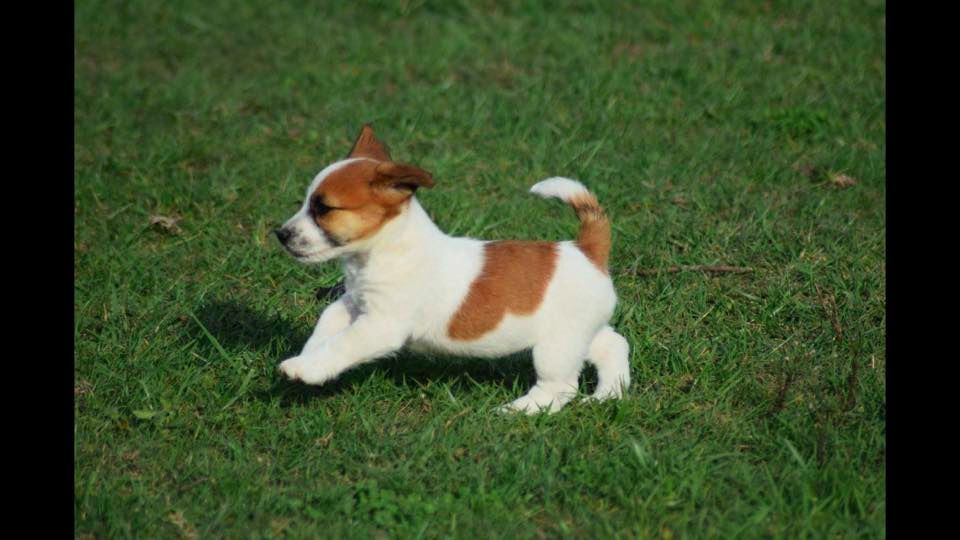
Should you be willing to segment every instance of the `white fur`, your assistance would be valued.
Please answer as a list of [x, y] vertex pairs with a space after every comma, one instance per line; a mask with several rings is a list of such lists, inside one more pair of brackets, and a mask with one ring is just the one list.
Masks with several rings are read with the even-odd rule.
[[[504, 407], [533, 414], [545, 408], [554, 413], [575, 396], [584, 359], [596, 364], [600, 381], [593, 399], [621, 398], [629, 382], [629, 347], [625, 339], [606, 325], [616, 305], [616, 294], [610, 277], [596, 268], [572, 242], [560, 242], [555, 271], [537, 311], [528, 316], [507, 315], [494, 330], [473, 341], [452, 340], [447, 334], [448, 324], [467, 295], [484, 262], [483, 240], [451, 237], [440, 231], [413, 197], [406, 209], [370, 238], [338, 248], [328, 245], [306, 214], [306, 206], [284, 226], [297, 227], [304, 240], [303, 249], [311, 255], [300, 260], [314, 263], [338, 256], [344, 260], [346, 294], [326, 308], [301, 354], [282, 362], [279, 367], [288, 378], [321, 385], [353, 367], [397, 351], [406, 346], [413, 350], [477, 357], [499, 357], [532, 348], [538, 383], [527, 394]], [[564, 199], [587, 190], [579, 182], [555, 177], [536, 184], [531, 191], [540, 195]], [[316, 177], [308, 193], [312, 192], [329, 173], [344, 165], [345, 160], [329, 166]]]
[[588, 190], [579, 182], [572, 179], [561, 177], [553, 177], [541, 181], [531, 187], [530, 192], [546, 198], [557, 198], [568, 202], [574, 195], [587, 194]]

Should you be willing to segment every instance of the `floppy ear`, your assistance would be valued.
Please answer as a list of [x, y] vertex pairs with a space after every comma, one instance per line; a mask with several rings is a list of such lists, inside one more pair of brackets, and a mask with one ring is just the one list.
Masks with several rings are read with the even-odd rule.
[[374, 159], [380, 161], [390, 161], [391, 158], [385, 145], [377, 139], [370, 124], [364, 124], [353, 145], [347, 157], [352, 158], [364, 157]]
[[420, 187], [431, 188], [434, 184], [430, 173], [415, 166], [388, 161], [377, 165], [376, 170], [376, 177], [370, 184], [376, 188], [385, 188], [409, 192], [408, 195], [413, 193]]

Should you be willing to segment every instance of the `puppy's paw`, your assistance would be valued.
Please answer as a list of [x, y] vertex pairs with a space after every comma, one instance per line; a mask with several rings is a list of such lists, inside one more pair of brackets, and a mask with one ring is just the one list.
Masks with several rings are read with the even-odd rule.
[[289, 380], [294, 381], [298, 380], [309, 385], [321, 385], [335, 378], [336, 373], [328, 367], [329, 363], [325, 363], [317, 359], [303, 356], [296, 356], [283, 362], [279, 365], [279, 369]]
[[517, 413], [523, 413], [529, 415], [534, 415], [542, 413], [553, 413], [559, 410], [563, 406], [551, 401], [546, 403], [539, 402], [530, 396], [526, 395], [500, 407], [497, 411], [504, 414]]
[[623, 399], [624, 395], [621, 386], [612, 386], [605, 388], [597, 389], [593, 394], [583, 399], [583, 401], [588, 403], [593, 402], [600, 402], [615, 399]]
[[279, 371], [290, 380], [293, 381], [300, 380], [300, 372], [302, 368], [303, 360], [301, 356], [295, 356], [280, 363], [278, 367]]

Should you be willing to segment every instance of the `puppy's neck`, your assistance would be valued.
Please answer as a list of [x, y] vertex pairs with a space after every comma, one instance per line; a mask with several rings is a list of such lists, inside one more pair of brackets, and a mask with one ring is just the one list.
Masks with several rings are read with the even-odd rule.
[[398, 270], [410, 267], [423, 258], [422, 254], [431, 249], [436, 249], [436, 243], [447, 237], [431, 219], [415, 197], [411, 197], [405, 209], [372, 237], [365, 241], [363, 249], [344, 257], [344, 270], [347, 275], [367, 274], [380, 268], [388, 269], [392, 267]]

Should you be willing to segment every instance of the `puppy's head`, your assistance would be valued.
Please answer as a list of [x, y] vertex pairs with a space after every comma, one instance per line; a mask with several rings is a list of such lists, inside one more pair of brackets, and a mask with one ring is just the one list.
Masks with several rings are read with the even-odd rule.
[[432, 175], [416, 166], [397, 163], [392, 160], [384, 144], [379, 141], [369, 125], [364, 125], [347, 157], [326, 167], [314, 178], [307, 191], [305, 200], [300, 210], [274, 233], [288, 251], [301, 262], [318, 263], [362, 249], [365, 240], [372, 238], [388, 223], [401, 214], [409, 204], [409, 199], [419, 187], [433, 187]]

